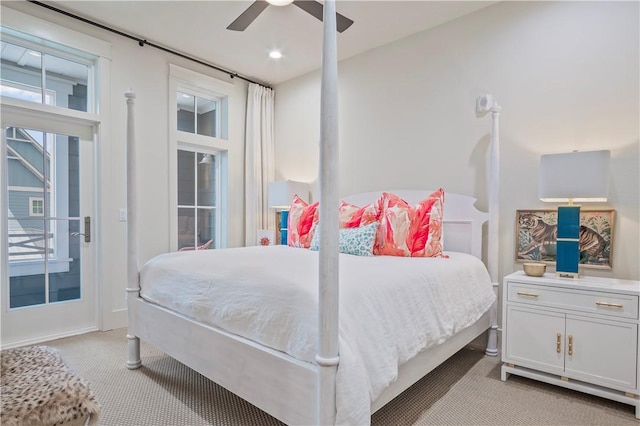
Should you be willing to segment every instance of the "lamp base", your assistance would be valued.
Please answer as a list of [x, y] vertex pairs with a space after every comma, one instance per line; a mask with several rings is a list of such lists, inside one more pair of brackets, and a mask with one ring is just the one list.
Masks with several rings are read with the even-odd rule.
[[287, 245], [288, 243], [287, 238], [288, 240], [288, 216], [289, 212], [288, 210], [284, 210], [280, 212], [280, 244], [283, 245]]
[[580, 206], [576, 205], [558, 206], [557, 234], [556, 249], [556, 277], [571, 278], [578, 278], [580, 251], [579, 237], [580, 227]]

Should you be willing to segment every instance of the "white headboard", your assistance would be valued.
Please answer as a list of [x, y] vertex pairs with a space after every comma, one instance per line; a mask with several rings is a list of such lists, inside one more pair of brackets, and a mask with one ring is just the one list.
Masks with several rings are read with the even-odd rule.
[[[489, 220], [489, 214], [478, 210], [474, 206], [476, 198], [464, 195], [445, 192], [443, 227], [443, 234], [444, 250], [468, 253], [482, 259], [482, 224]], [[363, 206], [378, 199], [384, 191], [395, 194], [411, 205], [414, 205], [428, 197], [435, 190], [387, 190], [355, 194], [340, 198], [343, 200], [354, 205]]]

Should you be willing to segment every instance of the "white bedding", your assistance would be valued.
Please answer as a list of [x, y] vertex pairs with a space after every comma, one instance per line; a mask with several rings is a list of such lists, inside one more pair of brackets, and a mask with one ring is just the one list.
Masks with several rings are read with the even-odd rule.
[[[493, 304], [495, 297], [487, 270], [479, 259], [463, 253], [447, 252], [450, 258], [409, 258], [384, 256], [364, 257], [340, 254], [339, 364], [336, 381], [337, 424], [359, 425], [370, 423], [370, 405], [397, 376], [399, 366], [425, 348], [442, 343], [480, 318]], [[284, 246], [270, 246], [169, 253], [158, 256], [145, 264], [140, 273], [141, 295], [146, 300], [284, 352], [304, 361], [314, 362], [318, 338], [318, 252]]]

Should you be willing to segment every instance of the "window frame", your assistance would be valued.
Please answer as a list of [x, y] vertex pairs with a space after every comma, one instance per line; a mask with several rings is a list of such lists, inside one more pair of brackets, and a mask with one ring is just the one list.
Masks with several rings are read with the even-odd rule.
[[178, 151], [191, 152], [195, 154], [197, 159], [198, 154], [208, 155], [212, 155], [215, 160], [214, 162], [215, 166], [213, 171], [214, 175], [214, 180], [216, 187], [216, 196], [214, 202], [214, 206], [204, 206], [199, 204], [198, 195], [197, 180], [198, 182], [197, 167], [196, 168], [195, 180], [193, 181], [195, 196], [193, 205], [176, 204], [175, 210], [183, 209], [193, 209], [195, 219], [194, 228], [195, 232], [193, 241], [193, 248], [204, 243], [205, 242], [199, 243], [197, 239], [198, 221], [197, 213], [199, 209], [213, 210], [215, 213], [215, 232], [212, 237], [214, 241], [212, 247], [213, 248], [219, 248], [216, 244], [220, 237], [219, 227], [221, 222], [218, 217], [219, 215], [219, 210], [218, 206], [220, 201], [219, 191], [220, 185], [219, 186], [221, 168], [219, 166], [219, 156], [215, 151], [205, 152], [199, 148], [191, 146], [182, 146], [178, 145]]
[[[178, 187], [177, 158], [178, 150], [183, 150], [214, 155], [216, 160], [215, 164], [216, 190], [215, 211], [216, 209], [214, 243], [212, 248], [227, 248], [228, 229], [227, 204], [228, 170], [228, 160], [229, 142], [228, 138], [229, 118], [229, 99], [232, 93], [233, 85], [211, 77], [175, 65], [170, 63], [169, 84], [169, 162], [169, 173], [170, 251], [178, 251]], [[178, 93], [183, 93], [206, 99], [217, 100], [217, 113], [216, 137], [207, 136], [178, 130], [177, 115]]]
[[[0, 96], [3, 115], [8, 112], [13, 117], [9, 123], [15, 127], [38, 128], [33, 123], [34, 118], [48, 123], [40, 130], [69, 135], [83, 135], [83, 139], [90, 140], [95, 144], [94, 158], [96, 163], [92, 192], [100, 195], [101, 163], [111, 160], [111, 153], [100, 141], [109, 139], [110, 84], [111, 44], [105, 41], [46, 20], [0, 5], [3, 18], [0, 30], [2, 40], [19, 44], [24, 47], [33, 47], [40, 52], [82, 63], [89, 62], [88, 78], [87, 111], [80, 111], [43, 103], [38, 103], [4, 96]], [[95, 325], [101, 329], [105, 323], [114, 324], [114, 304], [111, 298], [101, 298], [100, 294], [105, 291], [103, 276], [99, 272], [98, 264], [103, 262], [99, 221], [102, 205], [102, 196], [95, 195], [91, 203], [95, 217], [94, 243], [86, 258], [91, 270], [89, 281], [93, 283], [90, 297], [97, 309], [95, 313]], [[18, 311], [26, 308], [9, 308], [9, 267], [7, 234], [8, 212], [0, 208], [0, 234], [5, 236], [4, 244], [0, 244], [0, 285], [1, 299], [6, 301], [0, 308], [3, 312]], [[50, 259], [48, 273], [67, 272], [70, 259]], [[8, 200], [8, 181], [5, 173], [0, 173], [0, 201]], [[0, 148], [0, 164], [6, 164], [6, 151]], [[24, 261], [23, 266], [28, 267], [30, 261]], [[34, 305], [29, 307], [38, 307], [43, 305]], [[78, 52], [80, 56], [70, 53]]]
[[[30, 197], [28, 198], [29, 202], [29, 216], [32, 217], [44, 217], [44, 197]], [[35, 212], [34, 209], [36, 202], [40, 202], [39, 210], [42, 210], [39, 212]]]
[[[96, 76], [100, 69], [99, 61], [102, 55], [90, 53], [83, 55], [79, 48], [66, 46], [46, 40], [42, 40], [35, 36], [21, 33], [3, 25], [0, 29], [2, 36], [2, 41], [35, 51], [39, 52], [43, 55], [49, 55], [88, 66], [87, 67], [87, 88], [92, 90], [87, 90], [87, 111], [77, 111], [86, 114], [96, 114], [99, 110], [99, 80]], [[46, 102], [47, 94], [52, 91], [46, 88], [45, 80], [46, 70], [43, 59], [41, 62], [42, 83], [42, 87], [30, 86], [17, 82], [10, 82], [10, 85], [19, 85], [24, 86], [27, 90], [33, 88], [35, 93], [39, 88], [43, 97], [41, 102], [24, 101], [20, 100], [20, 102], [27, 102], [36, 105], [43, 105], [58, 109], [76, 111], [65, 107], [55, 106], [55, 97], [53, 105]], [[3, 102], [14, 98], [3, 96]], [[87, 53], [92, 50], [86, 50]]]
[[[177, 99], [182, 95], [192, 96], [194, 100], [193, 132], [181, 130], [178, 129], [178, 133], [183, 132], [189, 134], [195, 134], [216, 139], [220, 138], [221, 128], [220, 124], [222, 116], [221, 112], [223, 101], [219, 96], [208, 96], [206, 97], [196, 93], [196, 90], [189, 90], [187, 91], [179, 89], [177, 93]], [[215, 102], [216, 106], [215, 119], [215, 135], [206, 135], [199, 133], [198, 120], [198, 115], [197, 111], [198, 107], [198, 100], [201, 100]]]

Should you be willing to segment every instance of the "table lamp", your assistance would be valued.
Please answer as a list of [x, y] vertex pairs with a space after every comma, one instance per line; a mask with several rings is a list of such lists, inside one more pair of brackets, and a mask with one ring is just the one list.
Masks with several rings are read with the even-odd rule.
[[606, 202], [608, 197], [610, 151], [606, 150], [599, 151], [576, 152], [542, 155], [540, 159], [539, 198], [546, 202], [568, 202], [568, 205], [558, 206], [556, 260], [556, 276], [578, 278], [578, 266], [580, 258], [580, 206], [573, 202]]
[[286, 180], [272, 182], [268, 184], [268, 202], [270, 207], [280, 211], [280, 241], [282, 245], [287, 245], [288, 218], [288, 214], [290, 207], [295, 195], [297, 195], [305, 201], [308, 199], [309, 191], [309, 187], [307, 183]]

